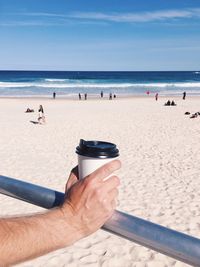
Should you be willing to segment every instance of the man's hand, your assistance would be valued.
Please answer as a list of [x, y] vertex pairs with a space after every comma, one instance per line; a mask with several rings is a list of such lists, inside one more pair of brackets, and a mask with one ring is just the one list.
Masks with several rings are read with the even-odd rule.
[[[82, 180], [78, 181], [78, 175], [72, 172], [66, 187], [65, 201], [62, 206], [51, 210], [47, 212], [30, 216], [23, 216], [16, 218], [8, 218], [0, 219], [0, 245], [1, 249], [0, 258], [0, 266], [8, 266], [43, 255], [47, 253], [66, 246], [71, 245], [76, 241], [98, 230], [112, 214], [115, 208], [116, 203], [115, 201], [118, 194], [117, 188], [119, 184], [119, 179], [115, 176], [110, 176], [115, 170], [119, 169], [121, 165], [117, 159], [100, 168]], [[107, 180], [104, 179], [109, 176]]]
[[[70, 219], [70, 225], [74, 228], [74, 232], [79, 235], [78, 239], [86, 236], [96, 231], [110, 218], [113, 213], [116, 206], [116, 199], [118, 195], [118, 187], [120, 183], [118, 176], [111, 176], [113, 172], [117, 170], [122, 166], [119, 160], [115, 160], [111, 162], [106, 164], [95, 171], [83, 179], [78, 181], [77, 167], [71, 173], [68, 182], [66, 186], [66, 193], [65, 200], [61, 208], [61, 209], [68, 224]], [[104, 179], [109, 176], [107, 180]]]

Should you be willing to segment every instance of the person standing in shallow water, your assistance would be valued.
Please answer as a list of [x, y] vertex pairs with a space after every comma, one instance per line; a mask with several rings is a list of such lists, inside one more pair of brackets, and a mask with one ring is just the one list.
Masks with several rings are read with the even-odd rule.
[[183, 100], [185, 100], [186, 96], [186, 92], [183, 92]]

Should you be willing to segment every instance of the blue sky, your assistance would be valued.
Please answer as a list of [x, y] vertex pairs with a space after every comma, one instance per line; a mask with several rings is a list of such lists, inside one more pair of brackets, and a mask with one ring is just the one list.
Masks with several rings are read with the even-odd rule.
[[200, 0], [194, 0], [105, 0], [0, 0], [0, 69], [48, 70], [165, 70], [200, 70]]

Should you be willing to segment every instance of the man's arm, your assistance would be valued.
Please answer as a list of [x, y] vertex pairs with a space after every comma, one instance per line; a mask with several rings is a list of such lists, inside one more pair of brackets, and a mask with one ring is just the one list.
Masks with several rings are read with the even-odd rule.
[[117, 188], [119, 184], [119, 180], [117, 176], [112, 176], [105, 180], [106, 177], [110, 175], [116, 170], [120, 168], [120, 162], [117, 159], [103, 166], [84, 179], [79, 181], [77, 180], [77, 176], [72, 172], [69, 179], [63, 205], [46, 213], [27, 217], [12, 218], [0, 219], [0, 266], [7, 266], [40, 256], [52, 251], [72, 244], [76, 241], [98, 230], [113, 213], [116, 205], [115, 202], [118, 192]]
[[[64, 242], [66, 239], [66, 245], [73, 243], [75, 238], [78, 238], [80, 233], [72, 233], [72, 228], [65, 222], [60, 209], [56, 209], [49, 212], [28, 217], [23, 217], [7, 219], [0, 219], [0, 262], [0, 266], [10, 266], [11, 264], [15, 264], [25, 260], [40, 256], [54, 250], [64, 247]], [[66, 237], [67, 232], [68, 236]]]

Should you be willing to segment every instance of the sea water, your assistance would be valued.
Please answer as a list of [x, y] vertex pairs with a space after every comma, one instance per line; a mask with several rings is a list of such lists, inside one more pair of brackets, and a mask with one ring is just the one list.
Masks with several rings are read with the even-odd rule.
[[152, 94], [159, 93], [159, 95], [180, 95], [185, 91], [191, 95], [200, 95], [200, 71], [138, 71], [130, 71], [126, 72], [114, 71], [107, 72], [103, 71], [0, 71], [0, 97], [7, 96], [45, 96], [47, 97], [52, 96], [53, 92], [56, 92], [57, 96], [66, 97], [76, 96], [80, 93], [86, 93], [89, 95], [99, 95], [102, 90], [106, 94], [112, 93], [118, 95], [143, 95], [148, 91]]

